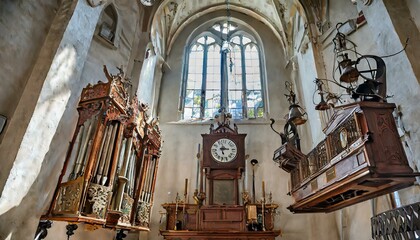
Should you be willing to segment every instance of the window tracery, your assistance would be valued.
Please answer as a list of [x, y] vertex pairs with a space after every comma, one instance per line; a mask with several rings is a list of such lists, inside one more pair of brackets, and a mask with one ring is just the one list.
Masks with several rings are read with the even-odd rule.
[[264, 114], [264, 102], [262, 80], [261, 52], [259, 45], [253, 36], [241, 29], [237, 24], [229, 22], [215, 24], [195, 38], [188, 46], [186, 52], [186, 61], [184, 72], [183, 85], [181, 91], [181, 102], [182, 119], [203, 119], [212, 118], [221, 107], [226, 107], [234, 119], [247, 119], [262, 118]]

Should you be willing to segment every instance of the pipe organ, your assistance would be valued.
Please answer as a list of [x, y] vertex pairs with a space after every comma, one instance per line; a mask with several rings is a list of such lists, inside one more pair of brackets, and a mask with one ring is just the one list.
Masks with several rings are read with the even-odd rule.
[[130, 83], [125, 78], [122, 71], [116, 75], [111, 75], [104, 69], [108, 82], [99, 82], [93, 86], [89, 85], [83, 89], [78, 107], [79, 117], [73, 138], [70, 143], [69, 148], [50, 209], [42, 219], [76, 222], [81, 222], [125, 230], [148, 230], [154, 190], [161, 147], [161, 135], [156, 121], [147, 122], [147, 105], [139, 103], [137, 97], [130, 99], [127, 88]]

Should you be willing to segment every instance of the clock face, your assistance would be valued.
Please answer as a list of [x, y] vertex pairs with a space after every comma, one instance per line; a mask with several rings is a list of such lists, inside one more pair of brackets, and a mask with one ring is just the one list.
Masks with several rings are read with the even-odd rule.
[[219, 162], [229, 162], [235, 159], [237, 155], [237, 147], [234, 141], [224, 138], [222, 138], [213, 143], [211, 147], [211, 154], [214, 159], [215, 160]]

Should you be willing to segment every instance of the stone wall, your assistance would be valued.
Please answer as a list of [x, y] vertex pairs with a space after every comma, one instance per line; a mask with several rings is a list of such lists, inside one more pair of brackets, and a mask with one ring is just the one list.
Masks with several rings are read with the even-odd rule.
[[[0, 4], [0, 32], [3, 32], [0, 36], [0, 48], [3, 52], [0, 56], [0, 77], [1, 81], [0, 96], [0, 114], [4, 115], [10, 120], [12, 117], [32, 69], [38, 57], [40, 51], [58, 7], [58, 0], [48, 0], [41, 3], [34, 1], [2, 1]], [[2, 137], [0, 136], [0, 144]]]

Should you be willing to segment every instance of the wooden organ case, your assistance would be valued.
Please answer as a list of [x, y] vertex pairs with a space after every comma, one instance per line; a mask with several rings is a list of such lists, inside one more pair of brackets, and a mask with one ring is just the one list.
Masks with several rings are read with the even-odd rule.
[[104, 67], [108, 82], [89, 85], [83, 89], [78, 107], [79, 117], [74, 135], [69, 148], [50, 209], [41, 219], [64, 221], [75, 223], [86, 223], [125, 230], [149, 230], [150, 214], [153, 198], [157, 169], [160, 155], [161, 141], [160, 132], [155, 121], [147, 123], [147, 105], [139, 104], [136, 96], [130, 101], [127, 89], [128, 83], [122, 71], [116, 75], [110, 75]]
[[407, 187], [414, 183], [416, 175], [408, 164], [404, 150], [400, 140], [392, 113], [396, 105], [389, 103], [363, 101], [338, 108], [324, 131], [327, 137], [306, 155], [299, 153], [282, 152], [283, 146], [275, 152], [274, 160], [280, 162], [281, 167], [291, 175], [291, 194], [295, 202], [287, 208], [294, 213], [329, 212]]

